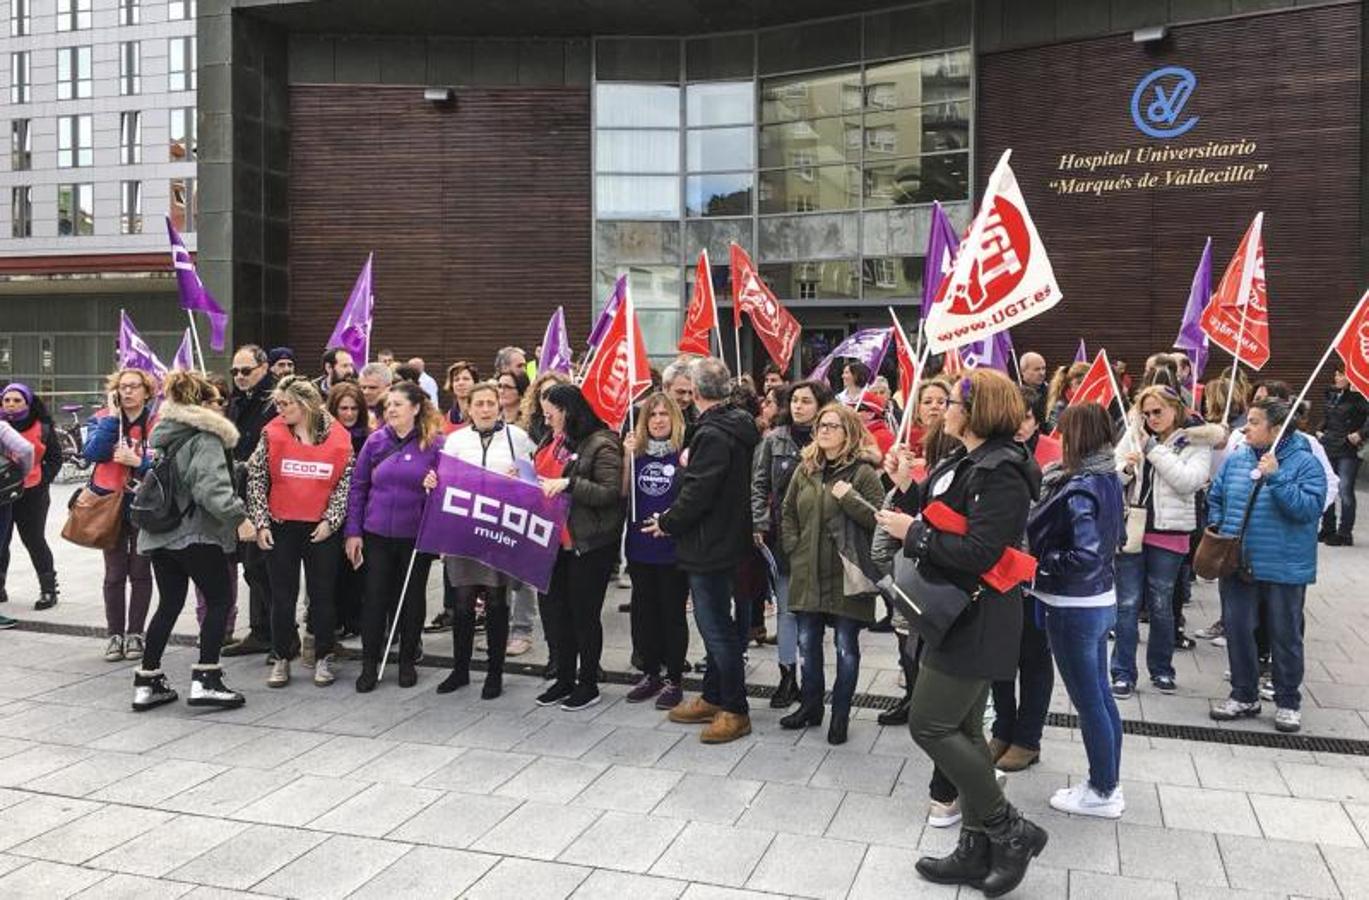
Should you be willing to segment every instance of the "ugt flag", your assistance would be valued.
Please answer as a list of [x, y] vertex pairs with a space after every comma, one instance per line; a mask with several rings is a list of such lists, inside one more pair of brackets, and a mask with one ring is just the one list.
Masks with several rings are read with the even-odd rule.
[[537, 366], [538, 371], [555, 371], [569, 374], [572, 370], [572, 353], [566, 327], [563, 307], [558, 306], [548, 323], [541, 345], [541, 353]]
[[849, 336], [828, 354], [808, 375], [809, 380], [824, 381], [833, 362], [838, 359], [855, 359], [865, 364], [872, 374], [877, 374], [887, 352], [894, 329], [891, 327], [860, 330]]
[[987, 337], [1046, 312], [1063, 299], [1044, 248], [1030, 216], [1016, 178], [1008, 164], [1011, 150], [1004, 153], [990, 178], [979, 211], [959, 251], [950, 275], [944, 279], [927, 318], [926, 328], [931, 353], [940, 353]]
[[699, 253], [692, 296], [686, 311], [681, 337], [677, 346], [681, 352], [706, 356], [711, 355], [710, 332], [718, 328], [719, 323], [717, 314], [715, 293], [712, 282], [711, 269], [706, 248]]
[[166, 221], [170, 241], [173, 266], [176, 272], [181, 308], [188, 311], [205, 313], [210, 320], [211, 330], [210, 344], [213, 351], [218, 352], [224, 351], [227, 314], [207, 290], [199, 278], [190, 254], [181, 236], [174, 227], [168, 215]]
[[1192, 375], [1195, 387], [1201, 378], [1209, 353], [1209, 339], [1204, 332], [1201, 322], [1204, 308], [1211, 295], [1211, 274], [1212, 270], [1211, 241], [1209, 236], [1193, 277], [1180, 330], [1173, 343], [1174, 348], [1186, 351], [1192, 363]]
[[1249, 227], [1201, 317], [1202, 330], [1220, 347], [1257, 371], [1267, 364], [1271, 356], [1262, 228], [1263, 212], [1259, 212]]
[[358, 276], [342, 312], [328, 341], [327, 347], [345, 349], [359, 368], [369, 360], [369, 349], [374, 307], [374, 297], [372, 287], [372, 268], [373, 254], [368, 254], [367, 261]]
[[738, 244], [732, 243], [730, 249], [730, 260], [734, 305], [734, 327], [739, 328], [743, 311], [749, 315], [757, 334], [773, 362], [782, 368], [788, 364], [802, 329], [796, 318], [786, 310], [760, 278], [750, 258]]
[[613, 301], [616, 311], [591, 362], [584, 372], [581, 389], [586, 401], [611, 430], [619, 431], [633, 401], [651, 386], [649, 363], [644, 344], [627, 292], [626, 278], [621, 278]]
[[1107, 408], [1115, 401], [1120, 400], [1120, 395], [1115, 385], [1111, 368], [1105, 348], [1098, 353], [1080, 385], [1069, 401], [1070, 406], [1091, 402], [1097, 403]]
[[468, 557], [546, 592], [549, 585], [569, 507], [569, 498], [564, 494], [548, 499], [539, 487], [441, 453], [437, 469], [438, 484], [429, 496], [421, 519], [415, 547], [421, 552]]
[[143, 370], [151, 374], [160, 382], [168, 372], [167, 368], [139, 333], [127, 313], [121, 310], [120, 315], [120, 326], [118, 336], [119, 367]]
[[1336, 351], [1344, 362], [1346, 376], [1357, 391], [1364, 396], [1369, 396], [1369, 291], [1361, 298], [1350, 318], [1344, 326], [1335, 344]]

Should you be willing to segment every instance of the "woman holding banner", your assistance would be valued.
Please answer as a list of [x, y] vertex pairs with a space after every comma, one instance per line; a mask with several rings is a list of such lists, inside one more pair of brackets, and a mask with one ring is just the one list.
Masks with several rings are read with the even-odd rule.
[[[398, 615], [400, 640], [398, 685], [404, 689], [417, 683], [415, 664], [425, 610], [427, 581], [433, 555], [416, 552], [414, 547], [427, 492], [435, 482], [434, 474], [441, 445], [442, 417], [422, 388], [411, 382], [394, 385], [386, 396], [384, 410], [385, 424], [367, 439], [355, 463], [348, 497], [344, 555], [354, 571], [366, 565], [362, 620], [363, 665], [355, 687], [360, 694], [375, 689], [379, 663], [387, 641], [385, 625]], [[400, 594], [407, 577], [408, 589], [401, 601]]]
[[598, 676], [603, 637], [601, 615], [604, 596], [616, 561], [625, 517], [621, 493], [623, 466], [621, 442], [595, 413], [577, 387], [559, 384], [547, 393], [542, 408], [555, 440], [559, 436], [566, 458], [560, 476], [539, 479], [547, 497], [567, 493], [570, 498], [569, 516], [543, 609], [550, 614], [556, 652], [557, 681], [535, 700], [540, 706], [560, 705], [563, 710], [576, 711], [599, 703]]
[[[444, 561], [446, 581], [454, 589], [453, 622], [453, 666], [449, 675], [437, 688], [438, 693], [449, 693], [469, 684], [471, 659], [474, 647], [477, 600], [483, 595], [488, 653], [487, 673], [481, 694], [482, 699], [494, 699], [502, 694], [502, 675], [509, 633], [509, 594], [519, 584], [508, 575], [471, 558], [447, 555]], [[521, 477], [520, 466], [530, 467], [534, 448], [523, 429], [502, 421], [498, 387], [488, 382], [474, 385], [467, 395], [468, 426], [449, 435], [442, 449], [444, 454], [512, 478]]]

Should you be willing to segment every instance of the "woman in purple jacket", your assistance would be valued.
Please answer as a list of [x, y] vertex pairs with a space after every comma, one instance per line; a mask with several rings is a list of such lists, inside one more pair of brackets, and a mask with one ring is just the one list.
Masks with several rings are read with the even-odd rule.
[[[368, 564], [363, 609], [363, 669], [356, 682], [356, 690], [362, 694], [375, 689], [380, 658], [386, 642], [385, 626], [395, 608], [414, 547], [427, 490], [433, 485], [442, 435], [442, 417], [422, 389], [414, 383], [395, 383], [384, 400], [385, 425], [368, 438], [354, 464], [344, 533], [346, 557], [356, 569]], [[412, 687], [417, 681], [415, 662], [423, 621], [428, 574], [434, 556], [417, 552], [400, 616], [399, 687]]]

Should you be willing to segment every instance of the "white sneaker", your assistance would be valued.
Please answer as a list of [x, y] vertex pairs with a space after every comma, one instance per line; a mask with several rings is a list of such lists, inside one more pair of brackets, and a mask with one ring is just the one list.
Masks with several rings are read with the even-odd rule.
[[1262, 678], [1259, 683], [1258, 693], [1261, 699], [1267, 701], [1274, 701], [1275, 697], [1275, 689], [1271, 678]]
[[949, 803], [943, 803], [933, 800], [930, 803], [927, 822], [929, 826], [936, 828], [948, 828], [960, 823], [962, 815], [957, 798]]
[[1285, 733], [1292, 733], [1300, 731], [1301, 725], [1301, 719], [1300, 710], [1285, 708], [1277, 708], [1275, 716], [1275, 727], [1277, 731]]
[[1073, 815], [1078, 815], [1112, 819], [1120, 818], [1124, 810], [1125, 806], [1121, 793], [1120, 786], [1107, 796], [1100, 795], [1084, 780], [1072, 788], [1059, 791], [1050, 798], [1050, 806], [1058, 811]]
[[138, 660], [143, 656], [145, 645], [143, 635], [134, 633], [126, 635], [124, 641], [123, 655], [125, 660]]
[[290, 680], [290, 661], [285, 659], [276, 659], [272, 665], [272, 669], [267, 681], [268, 687], [275, 688], [281, 688], [287, 686]]
[[109, 662], [118, 662], [124, 660], [124, 639], [122, 635], [117, 634], [109, 636], [106, 650], [104, 654], [104, 659]]
[[328, 686], [334, 683], [335, 679], [335, 675], [332, 668], [335, 663], [334, 655], [330, 654], [316, 660], [313, 679], [315, 685], [321, 687]]

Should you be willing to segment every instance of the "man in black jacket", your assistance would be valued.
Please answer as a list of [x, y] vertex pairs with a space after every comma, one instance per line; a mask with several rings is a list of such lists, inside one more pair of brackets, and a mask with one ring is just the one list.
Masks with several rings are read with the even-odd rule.
[[[277, 414], [272, 396], [276, 382], [268, 367], [268, 356], [260, 346], [249, 344], [239, 348], [233, 355], [231, 373], [234, 386], [227, 409], [227, 416], [239, 430], [240, 438], [233, 451], [235, 466], [235, 482], [242, 494], [246, 479], [238, 474], [258, 445], [263, 428]], [[270, 594], [264, 553], [251, 541], [238, 543], [238, 555], [249, 590], [250, 631], [248, 636], [225, 647], [222, 655], [231, 656], [265, 653], [270, 650]]]
[[1331, 546], [1348, 546], [1353, 544], [1353, 530], [1356, 512], [1355, 486], [1360, 464], [1359, 452], [1369, 437], [1369, 401], [1351, 387], [1343, 362], [1338, 362], [1333, 378], [1333, 387], [1327, 390], [1323, 423], [1319, 436], [1324, 449], [1339, 479], [1339, 497], [1340, 513], [1338, 529], [1336, 506], [1333, 502], [1323, 517], [1320, 539]]
[[732, 579], [737, 566], [753, 548], [749, 509], [751, 458], [760, 436], [752, 416], [725, 403], [731, 392], [730, 375], [725, 365], [717, 358], [703, 358], [690, 365], [699, 418], [687, 446], [681, 489], [674, 503], [648, 530], [675, 538], [677, 563], [689, 576], [696, 621], [706, 649], [707, 663], [702, 695], [670, 711], [670, 720], [690, 724], [708, 724], [700, 736], [703, 743], [723, 743], [745, 736], [751, 731], [744, 678], [743, 641], [732, 611]]

